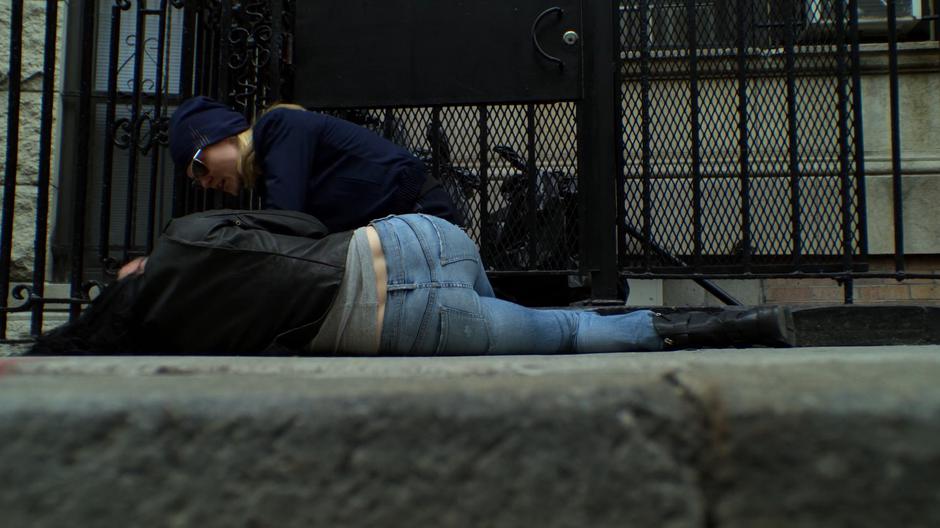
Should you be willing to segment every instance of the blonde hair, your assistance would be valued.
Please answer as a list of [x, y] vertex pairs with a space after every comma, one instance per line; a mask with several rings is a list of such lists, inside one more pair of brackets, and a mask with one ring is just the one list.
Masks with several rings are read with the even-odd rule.
[[[241, 177], [245, 189], [252, 189], [263, 174], [260, 164], [256, 158], [256, 154], [253, 144], [253, 129], [249, 128], [236, 136], [239, 156], [236, 161], [236, 171]], [[300, 105], [289, 103], [275, 103], [263, 110], [259, 118], [271, 111], [282, 108], [294, 110], [306, 111], [306, 109]]]

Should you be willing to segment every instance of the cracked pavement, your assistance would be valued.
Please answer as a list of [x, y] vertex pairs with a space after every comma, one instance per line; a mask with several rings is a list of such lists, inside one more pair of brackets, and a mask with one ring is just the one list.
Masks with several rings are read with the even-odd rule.
[[0, 360], [0, 506], [8, 526], [633, 526], [703, 527], [802, 526], [940, 526], [940, 346], [902, 347], [763, 349], [643, 354], [437, 358], [14, 358]]

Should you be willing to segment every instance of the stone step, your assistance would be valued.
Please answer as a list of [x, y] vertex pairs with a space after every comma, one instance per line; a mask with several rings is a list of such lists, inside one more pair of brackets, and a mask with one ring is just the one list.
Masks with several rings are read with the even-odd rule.
[[17, 358], [0, 360], [0, 502], [5, 527], [95, 526], [369, 526], [710, 527], [940, 526], [940, 346], [902, 347], [766, 349], [643, 354], [440, 358]]

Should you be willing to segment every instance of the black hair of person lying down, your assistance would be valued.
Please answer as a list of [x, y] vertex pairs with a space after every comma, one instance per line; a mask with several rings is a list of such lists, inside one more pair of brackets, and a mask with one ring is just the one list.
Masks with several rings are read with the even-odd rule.
[[137, 276], [132, 276], [117, 281], [106, 287], [99, 294], [77, 319], [39, 336], [26, 355], [136, 355], [148, 353], [140, 326], [138, 317], [135, 317], [135, 308], [141, 282]]
[[[161, 337], [145, 330], [142, 326], [138, 309], [142, 280], [142, 276], [130, 276], [106, 286], [77, 319], [39, 336], [25, 355], [42, 356], [138, 355], [164, 355], [184, 352], [170, 349]], [[265, 349], [253, 355], [262, 356], [286, 356], [307, 355], [303, 351], [272, 343]]]

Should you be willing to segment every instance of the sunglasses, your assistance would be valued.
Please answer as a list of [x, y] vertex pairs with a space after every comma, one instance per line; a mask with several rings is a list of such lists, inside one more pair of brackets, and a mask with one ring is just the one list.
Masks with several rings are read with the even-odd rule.
[[192, 181], [193, 185], [199, 184], [197, 182], [209, 173], [208, 167], [199, 158], [202, 152], [202, 149], [198, 149], [193, 156], [191, 163]]

